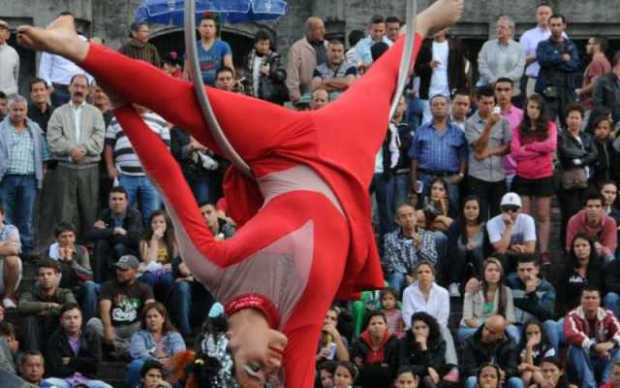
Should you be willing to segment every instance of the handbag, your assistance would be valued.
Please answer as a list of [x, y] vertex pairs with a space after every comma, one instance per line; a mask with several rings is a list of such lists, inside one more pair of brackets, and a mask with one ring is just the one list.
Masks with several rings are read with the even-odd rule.
[[588, 180], [585, 168], [580, 167], [561, 171], [561, 187], [565, 190], [584, 189], [588, 187]]

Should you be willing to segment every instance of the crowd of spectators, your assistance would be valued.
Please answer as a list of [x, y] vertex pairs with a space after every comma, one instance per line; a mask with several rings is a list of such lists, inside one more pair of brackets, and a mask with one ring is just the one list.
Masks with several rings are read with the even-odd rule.
[[[536, 9], [536, 26], [515, 39], [515, 22], [505, 14], [496, 20], [496, 36], [484, 43], [475, 61], [468, 59], [463, 42], [448, 29], [437, 32], [422, 44], [410, 84], [386, 130], [385, 140], [377, 153], [373, 181], [374, 223], [386, 281], [385, 290], [364, 292], [358, 301], [336, 301], [327, 313], [316, 353], [317, 387], [558, 387], [620, 387], [620, 270], [618, 184], [620, 162], [620, 51], [608, 59], [604, 37], [591, 37], [583, 58], [571, 38], [567, 20], [543, 2]], [[168, 385], [167, 365], [174, 356], [192, 347], [218, 360], [217, 385], [234, 388], [223, 310], [207, 289], [193, 278], [178, 251], [174, 228], [158, 193], [113, 114], [107, 94], [80, 68], [57, 55], [43, 54], [28, 98], [18, 95], [20, 55], [7, 42], [11, 33], [7, 22], [0, 23], [0, 380], [21, 386], [110, 387], [97, 373], [102, 358], [127, 362], [129, 387], [158, 387]], [[396, 17], [372, 16], [367, 31], [353, 30], [346, 41], [327, 40], [323, 20], [313, 16], [305, 22], [305, 34], [289, 48], [286, 62], [276, 50], [272, 33], [260, 30], [244, 60], [236, 60], [229, 44], [221, 39], [218, 18], [206, 14], [198, 26], [200, 72], [205, 85], [302, 110], [317, 110], [345, 93], [397, 39], [403, 23]], [[137, 107], [148, 127], [160, 137], [178, 161], [211, 231], [220, 240], [234, 236], [236, 224], [225, 212], [233, 205], [222, 198], [222, 177], [229, 164], [182, 130], [144, 107]], [[169, 77], [191, 78], [179, 50], [161, 55], [150, 41], [150, 27], [144, 23], [134, 23], [120, 52], [161, 68]], [[559, 244], [552, 243], [552, 202], [557, 198], [561, 214]], [[33, 287], [20, 287], [25, 264], [35, 267], [36, 277]], [[10, 311], [17, 312], [16, 324], [8, 323]], [[451, 313], [455, 306], [462, 307], [462, 315]]]

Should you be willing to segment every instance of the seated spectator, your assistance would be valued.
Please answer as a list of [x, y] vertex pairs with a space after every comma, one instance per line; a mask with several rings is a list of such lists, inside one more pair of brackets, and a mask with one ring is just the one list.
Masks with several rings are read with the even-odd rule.
[[203, 331], [199, 345], [199, 349], [201, 353], [216, 359], [221, 366], [218, 371], [214, 381], [213, 386], [229, 387], [235, 387], [236, 383], [232, 356], [229, 350], [229, 340], [227, 336], [228, 326], [227, 319], [224, 314], [224, 310], [222, 304], [216, 303], [211, 309], [205, 322]]
[[4, 92], [0, 91], [0, 120], [4, 120], [8, 113], [8, 98], [6, 94]]
[[409, 365], [413, 371], [421, 380], [421, 386], [427, 388], [436, 387], [442, 382], [442, 378], [452, 369], [446, 362], [445, 358], [446, 348], [446, 344], [442, 336], [440, 326], [436, 319], [429, 314], [424, 312], [417, 312], [411, 316], [411, 328], [407, 332], [405, 337], [400, 341], [400, 366]]
[[398, 362], [399, 341], [397, 337], [388, 329], [386, 316], [381, 311], [376, 311], [369, 314], [366, 329], [357, 340], [353, 342], [351, 350], [351, 358], [359, 369], [359, 386], [366, 388], [372, 388], [392, 379]]
[[614, 312], [615, 316], [620, 318], [620, 260], [616, 259], [608, 263], [605, 267], [603, 272], [604, 274], [604, 288], [599, 288], [600, 290], [604, 290], [604, 307]]
[[557, 357], [545, 357], [540, 364], [540, 370], [544, 381], [534, 386], [537, 388], [577, 388], [577, 384], [568, 384], [567, 377], [563, 369], [563, 365]]
[[165, 300], [173, 286], [175, 280], [172, 271], [172, 261], [179, 255], [175, 237], [172, 222], [164, 211], [158, 210], [151, 214], [144, 237], [140, 242], [140, 253], [142, 260], [139, 270], [142, 274], [140, 278], [141, 281], [151, 286], [155, 293], [161, 296], [160, 300]]
[[205, 203], [200, 205], [200, 209], [201, 213], [207, 224], [207, 225], [217, 240], [223, 240], [229, 238], [233, 236], [235, 232], [235, 226], [231, 223], [224, 217], [220, 217], [219, 213], [214, 205], [209, 203]]
[[415, 373], [413, 369], [409, 366], [400, 367], [396, 375], [394, 386], [396, 388], [417, 388], [419, 383], [419, 377]]
[[139, 253], [138, 244], [143, 232], [142, 219], [140, 212], [136, 209], [129, 207], [128, 194], [124, 188], [118, 186], [112, 188], [109, 194], [109, 208], [104, 210], [87, 235], [87, 240], [95, 243], [94, 262], [94, 278], [97, 283], [101, 283], [108, 278], [114, 263], [122, 256], [129, 254], [135, 254]]
[[317, 362], [328, 360], [348, 361], [350, 358], [346, 340], [340, 333], [337, 328], [339, 311], [336, 307], [332, 306], [327, 312], [324, 321], [319, 342], [318, 352], [316, 358]]
[[66, 305], [78, 303], [70, 290], [59, 287], [61, 277], [60, 264], [52, 259], [42, 259], [37, 264], [37, 280], [31, 291], [26, 291], [21, 294], [18, 306], [18, 311], [23, 317], [22, 326], [24, 334], [24, 350], [44, 350], [48, 336], [58, 328], [61, 309]]
[[532, 209], [536, 208], [536, 214], [539, 230], [539, 249], [541, 253], [541, 261], [545, 266], [549, 261], [548, 245], [551, 226], [550, 222], [551, 200], [554, 193], [553, 174], [553, 160], [556, 153], [557, 143], [557, 131], [555, 123], [549, 120], [543, 98], [537, 94], [527, 98], [527, 108], [520, 125], [513, 133], [511, 144], [511, 155], [516, 162], [516, 175], [512, 183], [512, 190], [519, 194], [523, 200], [523, 212], [533, 215]]
[[578, 104], [572, 104], [567, 107], [566, 120], [567, 127], [559, 137], [558, 146], [558, 153], [561, 169], [561, 189], [558, 193], [562, 216], [561, 230], [565, 230], [568, 220], [579, 211], [584, 201], [592, 168], [598, 159], [597, 149], [589, 133], [581, 131], [584, 112], [583, 107]]
[[522, 212], [522, 202], [520, 196], [512, 191], [503, 196], [500, 204], [501, 214], [490, 219], [486, 225], [490, 243], [492, 244], [495, 254], [500, 255], [504, 257], [504, 263], [510, 273], [514, 254], [530, 254], [534, 253], [536, 246], [536, 229], [534, 219], [529, 215]]
[[519, 258], [517, 266], [517, 272], [507, 275], [506, 285], [511, 289], [513, 297], [515, 309], [515, 323], [522, 325], [527, 322], [533, 319], [543, 322], [554, 317], [555, 308], [556, 292], [552, 284], [540, 277], [540, 267], [536, 256], [532, 255], [524, 255]]
[[333, 361], [324, 361], [319, 364], [317, 370], [318, 368], [318, 375], [319, 381], [318, 388], [333, 388], [334, 384], [334, 374], [337, 364]]
[[397, 306], [399, 292], [391, 288], [386, 288], [381, 291], [381, 301], [382, 311], [386, 318], [388, 330], [399, 338], [404, 337], [404, 326], [403, 317], [398, 305]]
[[613, 368], [610, 375], [609, 382], [606, 384], [601, 385], [601, 388], [620, 388], [620, 362], [616, 361], [617, 362], [614, 362]]
[[334, 375], [334, 388], [349, 388], [353, 387], [353, 383], [357, 380], [358, 374], [358, 370], [354, 363], [347, 361], [339, 361], [337, 364]]
[[0, 278], [0, 294], [3, 295], [2, 304], [4, 308], [16, 308], [16, 292], [20, 284], [22, 273], [22, 263], [19, 255], [21, 252], [21, 243], [19, 231], [15, 225], [5, 224], [5, 212], [4, 207], [0, 203], [0, 269], [1, 273]]
[[[318, 88], [311, 93], [310, 97], [309, 106], [309, 110], [313, 110], [317, 110], [328, 104], [331, 100], [329, 94], [327, 90], [323, 88]], [[301, 108], [303, 100], [299, 100], [299, 105]], [[299, 109], [302, 110], [308, 110], [308, 109]]]
[[138, 382], [141, 369], [146, 360], [154, 359], [165, 365], [173, 355], [186, 350], [185, 342], [181, 336], [171, 324], [167, 311], [163, 304], [156, 302], [145, 305], [142, 312], [141, 330], [133, 334], [129, 350], [130, 355], [133, 360], [129, 365], [128, 370], [128, 382], [130, 387], [135, 387]]
[[147, 360], [143, 365], [140, 371], [140, 381], [139, 388], [171, 388], [171, 385], [163, 379], [165, 374], [165, 369], [163, 365], [159, 362], [154, 360]]
[[41, 351], [26, 351], [20, 355], [19, 362], [19, 374], [27, 384], [32, 384], [28, 387], [36, 386], [34, 387], [39, 387], [43, 381], [43, 377], [45, 373], [45, 361]]
[[245, 93], [251, 96], [282, 105], [288, 98], [288, 91], [285, 84], [286, 76], [286, 71], [281, 63], [281, 55], [274, 50], [273, 37], [267, 30], [259, 30], [254, 37], [254, 46], [248, 55], [245, 64], [245, 80], [244, 87]]
[[[418, 312], [424, 312], [432, 316], [438, 323], [440, 333], [446, 345], [445, 358], [446, 363], [456, 367], [457, 363], [457, 357], [453, 337], [448, 327], [450, 312], [450, 303], [448, 290], [438, 285], [435, 281], [434, 269], [430, 263], [422, 261], [418, 264], [414, 270], [416, 281], [406, 288], [403, 297], [403, 304], [402, 309], [405, 326], [408, 330], [412, 326], [411, 316]], [[451, 379], [455, 379], [456, 370], [446, 378]]]
[[501, 263], [498, 259], [491, 257], [483, 263], [482, 280], [479, 282], [474, 278], [466, 288], [463, 305], [463, 317], [458, 332], [459, 343], [464, 343], [467, 338], [478, 332], [488, 319], [496, 315], [504, 317], [504, 325], [507, 332], [516, 344], [519, 340], [520, 334], [518, 330], [513, 324], [515, 322], [514, 305], [511, 289], [503, 284], [504, 276], [503, 268]]
[[390, 286], [397, 291], [399, 295], [406, 285], [406, 278], [408, 274], [411, 274], [415, 266], [422, 260], [428, 261], [435, 265], [438, 260], [434, 234], [419, 227], [417, 220], [417, 215], [413, 206], [405, 203], [400, 205], [397, 209], [396, 214], [396, 222], [400, 227], [396, 230], [386, 234], [384, 238], [383, 259], [383, 266], [386, 279]]
[[448, 182], [443, 178], [439, 177], [435, 177], [430, 180], [430, 192], [429, 196], [424, 198], [424, 205], [422, 209], [417, 211], [417, 219], [418, 225], [427, 230], [432, 232], [435, 237], [435, 245], [437, 250], [439, 263], [443, 262], [447, 256], [448, 243], [447, 242], [447, 232], [450, 226], [453, 222], [454, 214], [457, 208], [453, 208], [448, 195]]
[[612, 312], [601, 307], [601, 294], [598, 288], [587, 287], [582, 290], [580, 306], [569, 312], [564, 321], [564, 333], [569, 349], [568, 356], [569, 367], [574, 370], [581, 387], [590, 388], [595, 388], [602, 384], [607, 383], [614, 362], [620, 360], [620, 352], [618, 346], [620, 342], [620, 324]]
[[570, 251], [571, 246], [577, 234], [583, 234], [592, 240], [597, 254], [607, 262], [614, 259], [617, 246], [617, 226], [615, 222], [611, 217], [607, 215], [603, 207], [604, 201], [603, 197], [598, 191], [592, 190], [587, 195], [585, 201], [585, 207], [569, 219], [566, 235], [566, 251]]
[[335, 100], [341, 94], [349, 88], [355, 80], [357, 75], [357, 67], [353, 64], [346, 61], [344, 43], [338, 40], [331, 40], [328, 45], [327, 54], [327, 62], [320, 64], [314, 69], [311, 87], [313, 91], [319, 88], [325, 88], [330, 94], [330, 99]]
[[496, 364], [492, 363], [485, 363], [481, 365], [478, 371], [477, 378], [478, 383], [477, 388], [501, 388], [502, 372]]
[[445, 263], [441, 266], [449, 284], [450, 297], [461, 297], [461, 284], [464, 284], [471, 278], [482, 272], [482, 264], [484, 260], [490, 253], [491, 249], [481, 211], [480, 202], [478, 198], [474, 196], [469, 196], [464, 199], [461, 217], [455, 222], [451, 224], [448, 230], [448, 252]]
[[[4, 371], [14, 375], [16, 372], [14, 360], [15, 356], [19, 350], [19, 344], [14, 327], [11, 323], [0, 321], [0, 371]], [[3, 381], [1, 375], [0, 377], [0, 381]]]
[[56, 241], [50, 245], [47, 254], [49, 258], [55, 260], [59, 263], [62, 276], [60, 282], [60, 287], [71, 290], [77, 297], [80, 302], [82, 310], [84, 321], [87, 321], [96, 315], [99, 286], [92, 281], [93, 275], [90, 263], [89, 253], [86, 247], [76, 244], [77, 232], [74, 226], [66, 222], [60, 222], [55, 229], [55, 235]]
[[506, 386], [512, 388], [524, 388], [523, 382], [518, 376], [518, 354], [514, 342], [507, 336], [505, 331], [507, 324], [505, 318], [500, 315], [493, 315], [487, 319], [483, 325], [472, 335], [465, 341], [461, 365], [463, 376], [466, 376], [465, 384], [465, 388], [475, 388], [477, 381], [477, 372], [480, 365], [491, 362], [496, 363], [500, 370], [499, 377], [506, 382]]
[[175, 78], [183, 79], [183, 71], [182, 60], [179, 56], [178, 51], [170, 51], [162, 60], [162, 68], [166, 73]]
[[44, 383], [59, 388], [71, 388], [83, 385], [89, 388], [112, 388], [108, 383], [94, 379], [101, 359], [101, 346], [98, 336], [86, 336], [82, 329], [82, 314], [77, 304], [67, 304], [61, 309], [60, 318], [60, 328], [52, 334], [47, 344], [45, 358], [48, 364], [47, 375], [52, 377], [45, 379]]
[[86, 324], [89, 332], [102, 338], [104, 344], [112, 348], [111, 355], [122, 359], [127, 357], [131, 337], [141, 328], [140, 317], [143, 306], [154, 302], [152, 289], [147, 285], [137, 280], [137, 271], [140, 263], [135, 256], [127, 255], [121, 257], [115, 265], [116, 269], [116, 278], [105, 283], [101, 286], [100, 303], [100, 318], [93, 318]]
[[612, 135], [613, 127], [613, 122], [609, 114], [605, 114], [590, 118], [591, 124], [588, 125], [588, 129], [593, 135], [594, 145], [597, 150], [598, 158], [595, 163], [591, 180], [592, 183], [600, 186], [601, 182], [613, 179], [617, 179], [618, 175], [616, 168], [618, 161], [618, 153], [613, 146], [613, 139]]
[[532, 384], [544, 385], [545, 381], [541, 369], [541, 362], [544, 358], [556, 356], [555, 349], [549, 344], [542, 325], [539, 321], [533, 320], [527, 322], [523, 325], [523, 329], [521, 339], [519, 346], [519, 364], [518, 369], [525, 386], [529, 386]]

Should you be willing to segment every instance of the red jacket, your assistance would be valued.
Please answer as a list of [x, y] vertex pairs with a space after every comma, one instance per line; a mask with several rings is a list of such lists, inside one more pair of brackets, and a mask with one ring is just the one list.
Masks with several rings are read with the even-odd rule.
[[589, 333], [591, 332], [588, 321], [581, 305], [567, 314], [564, 321], [564, 332], [568, 345], [578, 346], [587, 349], [598, 343], [613, 341], [620, 346], [620, 324], [612, 311], [603, 308], [599, 308], [596, 317], [594, 329], [594, 337], [590, 338]]
[[573, 238], [578, 233], [583, 233], [601, 244], [604, 248], [602, 252], [604, 256], [614, 255], [617, 247], [617, 228], [614, 219], [607, 215], [604, 215], [600, 224], [593, 227], [588, 225], [586, 221], [586, 214], [585, 210], [581, 210], [570, 218], [567, 226], [566, 237], [566, 242], [565, 242], [567, 251], [570, 251]]

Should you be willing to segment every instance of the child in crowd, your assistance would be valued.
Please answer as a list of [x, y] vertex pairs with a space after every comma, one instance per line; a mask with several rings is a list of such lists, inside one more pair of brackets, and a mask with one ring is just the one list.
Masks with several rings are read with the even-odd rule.
[[405, 366], [399, 369], [394, 385], [395, 388], [417, 388], [419, 383], [419, 378], [413, 371], [411, 367]]
[[353, 363], [346, 361], [340, 361], [337, 365], [335, 370], [334, 377], [334, 388], [352, 388], [353, 384], [357, 377], [358, 373], [357, 367]]
[[478, 383], [477, 388], [501, 388], [501, 375], [500, 370], [498, 366], [493, 364], [486, 364], [481, 366], [478, 373], [477, 379]]
[[404, 324], [402, 314], [397, 305], [398, 300], [397, 293], [393, 288], [387, 288], [382, 291], [381, 296], [382, 312], [385, 314], [389, 331], [399, 338], [403, 337], [405, 333], [404, 328]]

